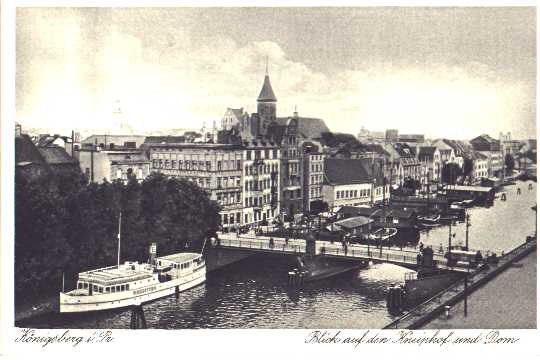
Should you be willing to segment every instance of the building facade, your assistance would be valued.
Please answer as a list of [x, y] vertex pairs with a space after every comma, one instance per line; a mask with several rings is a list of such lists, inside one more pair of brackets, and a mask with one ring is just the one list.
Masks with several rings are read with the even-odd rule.
[[304, 194], [303, 198], [304, 202], [303, 207], [305, 212], [310, 212], [317, 209], [317, 205], [316, 202], [323, 202], [324, 163], [325, 155], [321, 150], [321, 145], [311, 142], [302, 143], [303, 184]]
[[209, 194], [210, 199], [216, 201], [221, 207], [220, 215], [222, 228], [234, 228], [243, 224], [243, 187], [242, 183], [243, 171], [243, 150], [241, 146], [228, 144], [196, 144], [192, 143], [176, 144], [149, 144], [148, 148], [151, 165], [151, 170], [168, 176], [186, 179], [195, 183]]
[[79, 160], [79, 165], [82, 171], [90, 182], [101, 183], [105, 181], [111, 182], [118, 179], [127, 182], [129, 178], [134, 177], [140, 182], [150, 174], [150, 163], [143, 150], [130, 148], [116, 147], [111, 148], [107, 146], [104, 147], [86, 144], [83, 144], [81, 148], [75, 151]]
[[280, 213], [280, 150], [276, 144], [253, 140], [246, 145], [242, 151], [243, 165], [243, 199], [244, 203], [242, 225], [254, 225], [267, 223], [272, 221], [278, 217]]

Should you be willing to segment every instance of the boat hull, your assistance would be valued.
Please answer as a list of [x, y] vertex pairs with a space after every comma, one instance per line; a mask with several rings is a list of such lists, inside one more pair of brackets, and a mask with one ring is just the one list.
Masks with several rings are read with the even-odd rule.
[[310, 259], [303, 258], [304, 265], [301, 270], [305, 271], [304, 280], [306, 282], [316, 281], [326, 279], [341, 274], [367, 267], [367, 263], [351, 261], [331, 259], [323, 256], [318, 256]]
[[126, 291], [122, 293], [110, 294], [101, 294], [89, 296], [75, 296], [64, 293], [60, 293], [60, 313], [77, 313], [98, 311], [114, 309], [140, 305], [146, 303], [180, 292], [190, 289], [205, 282], [206, 278], [206, 269], [203, 267], [197, 271], [184, 277], [161, 283], [152, 283], [141, 289], [135, 289], [131, 291]]

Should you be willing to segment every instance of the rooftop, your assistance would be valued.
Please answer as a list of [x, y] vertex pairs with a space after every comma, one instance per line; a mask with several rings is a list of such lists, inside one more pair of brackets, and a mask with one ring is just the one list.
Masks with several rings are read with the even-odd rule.
[[183, 253], [178, 253], [165, 256], [162, 256], [157, 258], [158, 260], [163, 259], [161, 260], [166, 260], [178, 263], [183, 263], [194, 260], [199, 257], [201, 257], [201, 253], [196, 253], [187, 252]]

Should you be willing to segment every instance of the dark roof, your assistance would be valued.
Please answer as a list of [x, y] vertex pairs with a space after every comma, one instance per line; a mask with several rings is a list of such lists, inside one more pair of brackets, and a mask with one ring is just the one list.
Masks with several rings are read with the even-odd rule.
[[436, 149], [436, 147], [432, 146], [424, 146], [419, 148], [418, 157], [420, 159], [425, 159], [425, 158], [429, 159], [433, 159], [433, 156]]
[[68, 154], [64, 148], [57, 146], [48, 146], [46, 147], [42, 147], [38, 148], [39, 152], [42, 156], [46, 163], [50, 165], [63, 165], [68, 164], [70, 165], [77, 164], [77, 161]]
[[306, 138], [311, 139], [317, 139], [321, 137], [324, 132], [330, 132], [324, 120], [318, 118], [302, 117], [276, 117], [276, 123], [281, 126], [287, 126], [291, 120], [295, 119], [297, 123], [298, 132]]
[[147, 136], [145, 139], [144, 144], [152, 144], [171, 143], [182, 143], [186, 142], [186, 140], [185, 136]]
[[268, 138], [272, 138], [280, 144], [285, 134], [287, 129], [287, 125], [281, 125], [277, 122], [273, 122], [269, 124], [267, 131], [267, 136]]
[[382, 145], [378, 144], [364, 144], [364, 147], [366, 151], [370, 152], [374, 152], [380, 155], [386, 156], [389, 157], [390, 155], [383, 147]]
[[346, 215], [357, 216], [365, 216], [369, 217], [370, 216], [375, 212], [378, 210], [376, 208], [364, 207], [346, 206], [342, 206], [338, 211], [338, 213], [341, 213]]
[[413, 157], [416, 155], [415, 154], [411, 147], [406, 144], [402, 143], [397, 143], [393, 144], [393, 146], [396, 151], [399, 155], [401, 157]]
[[46, 164], [42, 156], [28, 135], [23, 134], [15, 138], [15, 160], [16, 164], [23, 163], [23, 162], [28, 163], [28, 162], [36, 164]]
[[328, 158], [324, 162], [324, 168], [326, 181], [331, 184], [335, 184], [337, 185], [342, 184], [365, 183], [371, 183], [373, 180], [364, 164], [365, 160], [363, 159], [352, 159]]
[[257, 101], [271, 101], [276, 102], [277, 100], [274, 94], [270, 81], [268, 74], [265, 77], [262, 88], [258, 97]]

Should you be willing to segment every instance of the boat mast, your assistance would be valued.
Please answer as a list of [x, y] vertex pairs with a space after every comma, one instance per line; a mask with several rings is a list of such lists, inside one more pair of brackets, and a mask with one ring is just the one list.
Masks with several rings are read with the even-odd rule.
[[118, 244], [117, 263], [118, 268], [120, 264], [120, 258], [121, 240], [121, 226], [122, 216], [122, 212], [120, 211], [119, 215], [118, 234]]
[[202, 246], [201, 250], [201, 254], [203, 254], [205, 246], [207, 239], [207, 237], [204, 237], [203, 245]]

